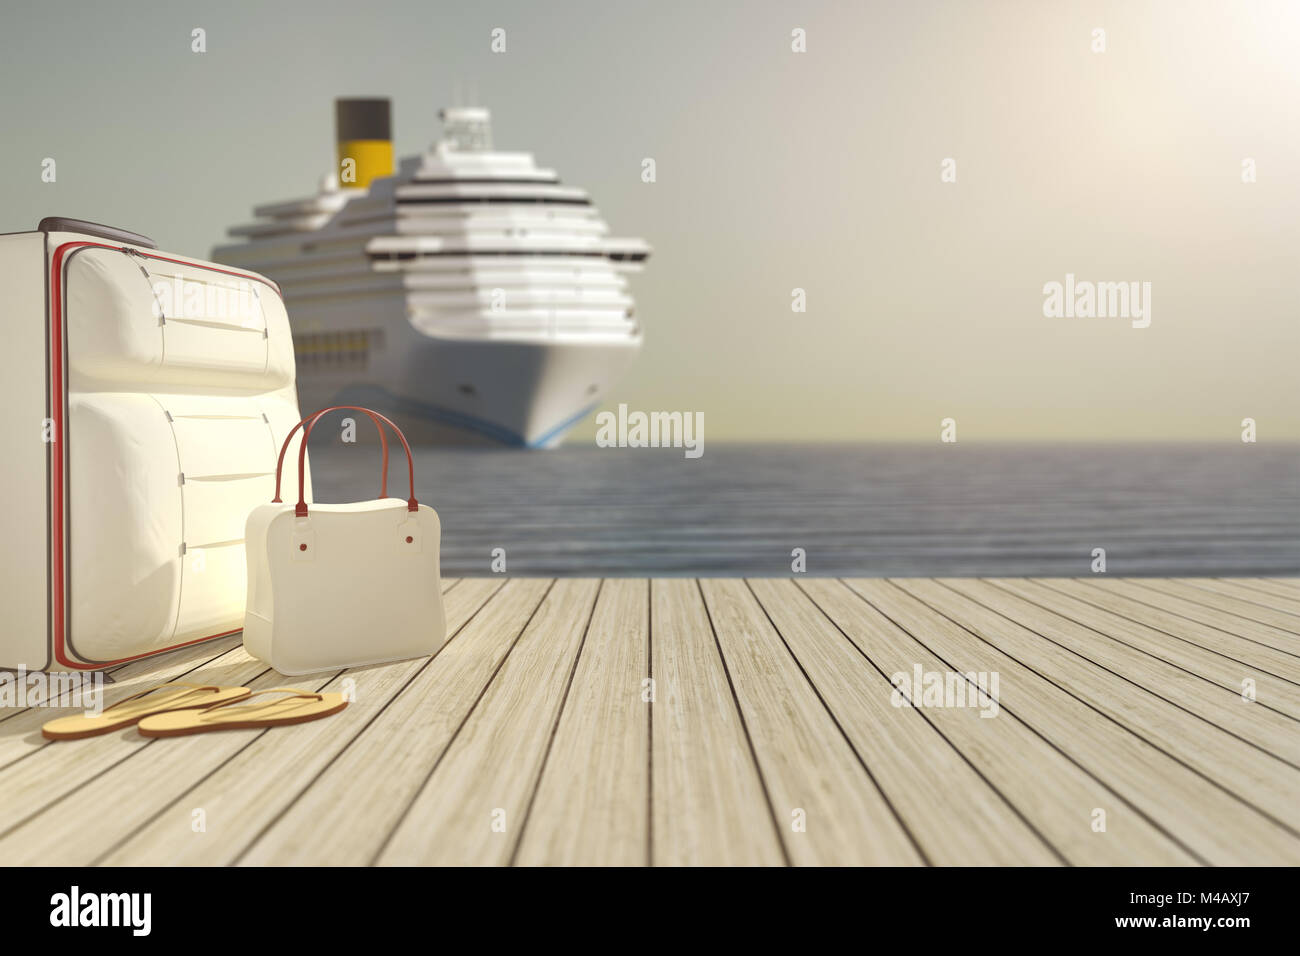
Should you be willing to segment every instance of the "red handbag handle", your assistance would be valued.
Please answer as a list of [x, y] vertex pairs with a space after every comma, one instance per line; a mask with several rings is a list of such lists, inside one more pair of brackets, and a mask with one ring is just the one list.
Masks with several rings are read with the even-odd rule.
[[[366, 413], [375, 425], [379, 434], [382, 451], [381, 498], [387, 497], [387, 483], [389, 467], [389, 453], [386, 433], [376, 413], [368, 409], [356, 409]], [[277, 463], [275, 496], [272, 503], [281, 503], [281, 469], [288, 445], [293, 436], [309, 419], [324, 413], [318, 412], [302, 420], [293, 427], [282, 446]]]
[[383, 474], [381, 496], [387, 497], [388, 450], [387, 443], [381, 422], [388, 425], [400, 440], [405, 451], [408, 463], [409, 496], [407, 500], [408, 511], [414, 512], [418, 510], [418, 502], [414, 495], [413, 457], [407, 440], [401, 431], [390, 419], [375, 411], [359, 406], [332, 406], [316, 412], [299, 422], [287, 436], [281, 450], [277, 464], [276, 481], [276, 493], [273, 503], [281, 503], [280, 490], [282, 465], [290, 440], [301, 426], [304, 430], [300, 445], [298, 466], [299, 498], [295, 510], [296, 516], [303, 517], [308, 516], [308, 507], [305, 501], [305, 454], [311, 430], [322, 416], [335, 410], [352, 410], [366, 413], [379, 429], [384, 448]]

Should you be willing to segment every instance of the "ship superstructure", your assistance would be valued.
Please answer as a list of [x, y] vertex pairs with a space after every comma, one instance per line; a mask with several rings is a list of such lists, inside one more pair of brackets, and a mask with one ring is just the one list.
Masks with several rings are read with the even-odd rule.
[[263, 273], [280, 284], [293, 323], [301, 406], [360, 403], [386, 412], [422, 440], [464, 441], [472, 436], [524, 447], [550, 447], [603, 400], [634, 358], [643, 340], [626, 276], [641, 269], [651, 250], [643, 240], [613, 238], [585, 190], [561, 183], [556, 171], [536, 166], [531, 154], [493, 149], [489, 110], [477, 106], [443, 109], [443, 138], [424, 154], [404, 160], [393, 175], [387, 100], [340, 100], [338, 107], [339, 174], [327, 177], [314, 197], [256, 207], [256, 222], [229, 230], [240, 241], [214, 249], [214, 259]]

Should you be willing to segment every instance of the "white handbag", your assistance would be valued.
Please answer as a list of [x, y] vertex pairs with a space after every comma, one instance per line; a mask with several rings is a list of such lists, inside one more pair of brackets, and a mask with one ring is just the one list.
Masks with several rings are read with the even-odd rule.
[[[358, 406], [333, 406], [310, 415], [290, 432], [280, 451], [274, 502], [256, 507], [248, 517], [245, 532], [248, 568], [248, 591], [243, 641], [248, 652], [284, 675], [297, 675], [426, 656], [435, 652], [446, 639], [439, 569], [440, 521], [435, 511], [414, 498], [413, 459], [405, 436], [386, 416]], [[380, 430], [383, 466], [379, 500], [340, 504], [307, 504], [302, 490], [307, 442], [313, 427], [323, 414], [344, 408], [367, 414]], [[405, 501], [387, 496], [388, 450], [383, 424], [392, 428], [407, 454], [410, 497]], [[300, 495], [296, 505], [281, 502], [280, 481], [285, 452], [300, 426], [303, 430], [298, 457]]]

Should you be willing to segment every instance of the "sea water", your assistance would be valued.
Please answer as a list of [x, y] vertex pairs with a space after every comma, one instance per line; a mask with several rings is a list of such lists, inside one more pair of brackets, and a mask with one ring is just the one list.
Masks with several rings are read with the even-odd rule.
[[[1099, 548], [1108, 575], [1300, 575], [1300, 446], [1229, 443], [1218, 445], [732, 445], [711, 441], [705, 455], [689, 460], [673, 448], [601, 448], [585, 443], [542, 452], [481, 448], [416, 447], [416, 495], [440, 513], [443, 528], [442, 569], [445, 576], [488, 575], [503, 567], [506, 575], [585, 576], [651, 575], [842, 576], [1088, 576], [1096, 572]], [[319, 501], [363, 500], [378, 494], [378, 449], [374, 444], [317, 446], [312, 440], [312, 478]], [[406, 468], [395, 457], [389, 494], [406, 497]]]

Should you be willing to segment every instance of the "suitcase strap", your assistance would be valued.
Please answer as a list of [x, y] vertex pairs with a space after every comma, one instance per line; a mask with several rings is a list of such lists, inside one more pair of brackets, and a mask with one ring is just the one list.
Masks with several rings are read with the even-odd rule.
[[127, 255], [137, 266], [146, 280], [157, 309], [159, 324], [161, 326], [166, 324], [165, 310], [152, 281], [152, 277], [143, 263], [144, 256], [137, 251], [128, 247], [122, 247], [120, 251]]

